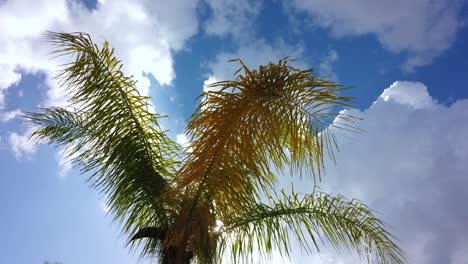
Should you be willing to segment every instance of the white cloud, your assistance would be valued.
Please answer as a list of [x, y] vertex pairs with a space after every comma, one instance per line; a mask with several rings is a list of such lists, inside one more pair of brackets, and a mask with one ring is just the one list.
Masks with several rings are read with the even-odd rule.
[[53, 65], [52, 61], [48, 60], [48, 50], [41, 38], [44, 31], [50, 29], [50, 30], [57, 29], [57, 24], [62, 24], [67, 23], [67, 18], [69, 15], [67, 8], [66, 1], [61, 1], [42, 0], [38, 1], [8, 1], [0, 5], [0, 30], [2, 33], [0, 36], [0, 66], [3, 76], [10, 76], [9, 81], [3, 85], [4, 90], [20, 81], [22, 73], [36, 73], [40, 70], [45, 72], [49, 77], [47, 83], [52, 84], [51, 80]]
[[[468, 187], [468, 142], [466, 138], [468, 131], [468, 99], [460, 100], [449, 106], [438, 104], [427, 92], [426, 86], [420, 83], [398, 81], [387, 88], [372, 106], [364, 111], [353, 110], [346, 113], [364, 118], [357, 126], [366, 131], [362, 134], [339, 132], [339, 140], [340, 152], [336, 153], [337, 165], [331, 164], [327, 165], [327, 174], [323, 177], [320, 185], [324, 191], [343, 194], [350, 198], [355, 197], [370, 205], [391, 226], [390, 231], [399, 238], [400, 244], [408, 256], [408, 263], [420, 264], [457, 263], [467, 263], [468, 257], [466, 250], [468, 229], [466, 225], [468, 214], [466, 185]], [[357, 257], [339, 256], [332, 250], [326, 250], [322, 253], [333, 258], [334, 263], [367, 263]], [[303, 181], [294, 183], [297, 192], [310, 192], [313, 184]], [[312, 257], [305, 257], [295, 254], [293, 263], [306, 263]], [[285, 186], [289, 189], [289, 184], [283, 179]]]
[[0, 3], [0, 67], [2, 76], [0, 86], [0, 90], [4, 90], [13, 84], [18, 82], [21, 77], [20, 72], [33, 73], [40, 71], [46, 73], [47, 78], [46, 82], [50, 88], [48, 93], [49, 101], [45, 104], [62, 104], [65, 100], [60, 88], [51, 80], [59, 60], [50, 60], [48, 54], [50, 47], [42, 39], [43, 34], [46, 30], [71, 32], [76, 31], [83, 31], [89, 33], [97, 43], [106, 38], [116, 49], [116, 55], [124, 62], [124, 72], [133, 75], [138, 81], [138, 87], [143, 94], [148, 94], [149, 80], [145, 74], [152, 74], [159, 83], [163, 85], [170, 84], [175, 77], [172, 53], [183, 48], [186, 40], [196, 33], [198, 29], [198, 21], [196, 15], [196, 2], [187, 0], [163, 1], [140, 0], [136, 1], [100, 1], [97, 5], [95, 10], [90, 11], [81, 3], [76, 1], [56, 0], [41, 0], [35, 1], [19, 0]]
[[204, 26], [206, 33], [221, 36], [232, 35], [236, 37], [247, 37], [253, 33], [252, 26], [256, 17], [261, 12], [262, 1], [248, 0], [205, 0], [212, 13], [206, 22]]
[[421, 83], [415, 82], [401, 81], [397, 81], [392, 84], [389, 88], [385, 89], [379, 98], [383, 99], [384, 101], [388, 101], [392, 100], [400, 104], [406, 104], [418, 109], [421, 108], [428, 108], [434, 105], [434, 102], [429, 94], [425, 85]]
[[335, 50], [331, 49], [328, 53], [322, 60], [319, 65], [318, 70], [318, 72], [321, 77], [325, 77], [335, 82], [337, 82], [338, 78], [333, 68], [334, 64], [338, 61], [339, 57], [338, 52]]
[[[82, 31], [90, 34], [97, 44], [107, 39], [115, 49], [116, 55], [124, 64], [123, 72], [136, 78], [138, 88], [143, 95], [148, 95], [150, 82], [147, 74], [152, 74], [160, 85], [169, 85], [175, 77], [173, 53], [184, 48], [185, 42], [198, 31], [198, 19], [196, 15], [196, 6], [198, 2], [189, 0], [159, 1], [144, 0], [130, 1], [119, 0], [113, 1], [98, 1], [96, 9], [89, 11], [80, 1], [56, 0], [19, 0], [3, 2], [0, 0], [0, 58], [0, 109], [2, 108], [6, 89], [19, 82], [22, 74], [44, 73], [47, 87], [47, 100], [40, 105], [65, 105], [67, 96], [53, 79], [59, 64], [63, 63], [65, 58], [50, 59], [51, 46], [42, 39], [46, 30], [70, 32]], [[19, 159], [26, 154], [33, 154], [37, 148], [27, 140], [27, 136], [13, 133], [10, 136], [10, 143], [14, 156]], [[65, 176], [72, 166], [64, 158], [64, 154], [59, 152], [56, 158], [59, 164], [59, 176]], [[0, 114], [2, 122], [13, 118], [15, 112]]]
[[357, 36], [373, 34], [384, 47], [393, 52], [409, 52], [409, 58], [403, 67], [407, 70], [411, 70], [415, 67], [430, 64], [434, 58], [438, 56], [450, 47], [455, 42], [457, 31], [462, 27], [462, 22], [459, 16], [461, 1], [401, 0], [396, 1], [390, 0], [383, 0], [379, 1], [369, 0], [345, 1], [331, 0], [295, 0], [290, 3], [294, 10], [307, 13], [310, 17], [313, 24], [330, 29], [333, 35], [337, 37], [348, 36]]
[[0, 110], [4, 108], [5, 92], [10, 86], [18, 84], [21, 78], [21, 74], [17, 73], [14, 68], [10, 65], [2, 65], [0, 62]]
[[10, 145], [14, 155], [16, 159], [20, 159], [25, 155], [27, 155], [34, 154], [36, 150], [36, 144], [30, 141], [29, 138], [27, 131], [25, 134], [10, 133], [9, 138]]
[[203, 86], [203, 91], [206, 92], [213, 91], [217, 89], [214, 87], [210, 87], [211, 84], [218, 82], [218, 80], [213, 76], [209, 76], [208, 79], [205, 80]]
[[182, 147], [186, 148], [186, 150], [188, 153], [193, 152], [193, 148], [189, 147], [190, 146], [190, 142], [189, 139], [185, 133], [181, 133], [176, 135], [176, 142], [182, 146]]
[[183, 146], [187, 146], [189, 142], [189, 141], [187, 137], [184, 133], [180, 133], [182, 134], [177, 134], [176, 137], [176, 142], [181, 145]]
[[18, 117], [19, 116], [23, 114], [23, 113], [20, 109], [16, 109], [16, 110], [5, 112], [0, 112], [0, 122], [7, 122]]

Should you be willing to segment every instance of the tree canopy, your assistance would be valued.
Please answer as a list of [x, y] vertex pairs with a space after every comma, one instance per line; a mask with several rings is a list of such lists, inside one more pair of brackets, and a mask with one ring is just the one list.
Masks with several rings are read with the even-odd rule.
[[354, 251], [363, 256], [375, 253], [380, 263], [404, 263], [404, 255], [381, 220], [362, 202], [311, 190], [310, 194], [287, 193], [276, 188], [278, 170], [312, 177], [308, 180], [316, 180], [323, 174], [324, 160], [328, 155], [333, 161], [337, 144], [333, 129], [352, 129], [352, 117], [339, 114], [339, 110], [350, 107], [351, 98], [341, 95], [346, 88], [316, 76], [313, 69], [301, 70], [290, 66], [288, 57], [252, 70], [240, 60], [235, 60], [240, 66], [234, 80], [222, 81], [210, 85], [218, 90], [201, 93], [199, 105], [189, 120], [185, 131], [190, 140], [187, 147], [183, 147], [171, 140], [159, 125], [160, 115], [151, 112], [149, 97], [140, 95], [135, 81], [122, 73], [122, 65], [107, 42], [100, 46], [94, 44], [89, 35], [82, 33], [61, 33], [49, 32], [45, 38], [55, 46], [53, 54], [72, 58], [56, 77], [71, 96], [67, 107], [49, 107], [26, 115], [33, 127], [32, 137], [38, 141], [65, 147], [68, 156], [82, 173], [88, 175], [88, 183], [107, 197], [106, 202], [114, 218], [128, 237], [130, 247], [141, 251], [141, 255], [154, 255], [159, 263], [219, 263], [228, 248], [234, 260], [249, 260], [255, 247], [264, 255], [275, 249], [288, 256], [292, 250], [291, 236], [309, 253], [318, 252], [324, 239], [338, 250]]

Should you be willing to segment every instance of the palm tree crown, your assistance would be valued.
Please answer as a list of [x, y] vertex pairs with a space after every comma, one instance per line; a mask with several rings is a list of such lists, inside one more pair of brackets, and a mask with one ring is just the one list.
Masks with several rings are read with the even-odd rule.
[[276, 249], [288, 256], [291, 249], [290, 235], [296, 237], [302, 247], [309, 252], [319, 249], [322, 238], [338, 249], [356, 250], [359, 255], [376, 254], [380, 263], [404, 263], [403, 251], [396, 245], [384, 225], [366, 205], [356, 200], [347, 200], [340, 196], [331, 196], [314, 190], [309, 194], [275, 192], [277, 177], [274, 172], [288, 170], [293, 174], [320, 176], [323, 172], [325, 154], [332, 158], [337, 141], [330, 127], [350, 128], [351, 117], [340, 115], [340, 122], [332, 122], [338, 115], [338, 109], [349, 107], [350, 98], [340, 95], [344, 88], [326, 80], [313, 76], [313, 70], [300, 70], [290, 66], [288, 57], [252, 71], [239, 59], [240, 66], [235, 80], [219, 82], [209, 85], [219, 90], [202, 93], [201, 103], [188, 122], [186, 133], [190, 139], [189, 147], [184, 148], [171, 140], [158, 124], [160, 116], [149, 111], [149, 98], [139, 94], [134, 80], [121, 72], [122, 65], [106, 41], [102, 47], [95, 45], [86, 33], [49, 33], [45, 37], [56, 47], [53, 53], [59, 56], [67, 55], [73, 58], [56, 77], [70, 94], [70, 103], [66, 108], [51, 107], [26, 115], [34, 128], [32, 136], [36, 140], [66, 147], [68, 156], [81, 171], [89, 175], [88, 182], [104, 194], [111, 212], [129, 239], [130, 246], [140, 249], [143, 255], [155, 255], [158, 263], [219, 263], [227, 248], [235, 261], [250, 258], [255, 247], [263, 254], [267, 254]]

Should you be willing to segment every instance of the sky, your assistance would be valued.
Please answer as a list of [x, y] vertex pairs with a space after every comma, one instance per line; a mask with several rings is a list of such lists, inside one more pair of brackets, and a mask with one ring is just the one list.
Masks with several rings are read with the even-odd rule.
[[[320, 190], [362, 200], [377, 211], [408, 256], [408, 264], [468, 264], [468, 190], [468, 86], [468, 6], [465, 0], [434, 1], [430, 0], [358, 0], [350, 1], [328, 0], [253, 1], [247, 0], [136, 0], [132, 1], [114, 0], [87, 1], [71, 0], [0, 0], [0, 206], [0, 263], [20, 264], [59, 260], [66, 264], [91, 263], [137, 264], [139, 255], [125, 248], [125, 239], [109, 216], [98, 192], [87, 185], [86, 177], [71, 168], [60, 149], [28, 141], [28, 127], [21, 119], [22, 114], [40, 107], [65, 105], [67, 96], [53, 78], [61, 61], [48, 55], [52, 47], [42, 39], [45, 31], [88, 32], [97, 43], [108, 40], [125, 66], [123, 71], [137, 80], [140, 93], [151, 96], [155, 111], [168, 116], [161, 123], [175, 141], [185, 143], [184, 125], [199, 102], [198, 96], [206, 84], [231, 78], [238, 65], [226, 61], [240, 57], [251, 68], [288, 56], [295, 58], [294, 67], [315, 68], [315, 73], [352, 88], [346, 93], [355, 98], [355, 108], [346, 112], [363, 119], [356, 124], [364, 133], [338, 132], [339, 148], [335, 163], [327, 161], [326, 172], [319, 184]], [[339, 254], [326, 246], [319, 254], [307, 255], [298, 249], [293, 252], [290, 260], [275, 255], [271, 263], [367, 263], [354, 255]], [[279, 181], [282, 187], [294, 182], [296, 191], [310, 193], [313, 187], [311, 179], [285, 176]]]

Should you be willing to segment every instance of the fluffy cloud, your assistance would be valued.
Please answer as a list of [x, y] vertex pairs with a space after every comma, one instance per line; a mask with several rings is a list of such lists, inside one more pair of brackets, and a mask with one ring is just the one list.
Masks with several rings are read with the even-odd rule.
[[[35, 1], [18, 0], [12, 1], [0, 2], [0, 62], [0, 110], [4, 105], [4, 96], [7, 89], [21, 80], [21, 74], [44, 73], [47, 89], [47, 101], [40, 104], [47, 105], [64, 105], [66, 101], [66, 95], [53, 79], [54, 74], [58, 69], [57, 65], [63, 63], [65, 58], [57, 58], [51, 61], [49, 53], [52, 48], [43, 40], [43, 34], [47, 31], [56, 31], [73, 32], [80, 31], [89, 33], [97, 44], [105, 39], [115, 48], [117, 57], [122, 60], [124, 66], [123, 71], [129, 75], [133, 75], [138, 82], [137, 86], [141, 93], [145, 95], [149, 93], [150, 82], [148, 77], [149, 73], [162, 85], [169, 85], [175, 77], [173, 57], [174, 52], [183, 49], [186, 41], [198, 31], [198, 19], [196, 15], [196, 6], [199, 2], [190, 0], [160, 1], [141, 0], [135, 1], [98, 1], [95, 10], [88, 10], [81, 1], [55, 0], [41, 0]], [[16, 158], [20, 159], [25, 154], [31, 154], [35, 152], [35, 146], [29, 143], [26, 136], [14, 133], [10, 135], [10, 145]], [[59, 153], [57, 157], [60, 167], [59, 175], [65, 175], [71, 166], [63, 160], [64, 155]], [[0, 121], [6, 121], [17, 116], [17, 111], [0, 114]]]
[[258, 15], [261, 9], [262, 1], [242, 0], [205, 0], [212, 13], [210, 17], [206, 22], [204, 26], [206, 33], [221, 36], [232, 35], [238, 37], [247, 35], [253, 32], [251, 29], [254, 22], [254, 18]]
[[17, 109], [16, 110], [5, 112], [0, 112], [0, 122], [7, 122], [18, 117], [19, 116], [23, 114], [23, 112], [21, 110]]
[[[401, 245], [408, 255], [408, 263], [420, 264], [453, 263], [468, 263], [468, 257], [466, 253], [468, 229], [466, 225], [468, 218], [468, 193], [465, 188], [468, 184], [468, 142], [466, 138], [468, 131], [468, 99], [460, 100], [449, 106], [438, 104], [430, 97], [424, 84], [412, 82], [396, 82], [385, 90], [370, 108], [364, 111], [353, 110], [347, 113], [364, 119], [356, 125], [366, 131], [361, 134], [352, 134], [342, 131], [338, 132], [340, 149], [337, 155], [337, 165], [329, 164], [320, 186], [325, 191], [357, 198], [369, 204], [391, 226], [390, 231], [397, 236]], [[333, 263], [367, 263], [359, 258], [348, 256], [337, 256], [333, 250], [326, 250], [321, 257], [333, 259]], [[312, 184], [304, 182], [295, 182], [295, 189], [301, 192], [310, 192]], [[293, 263], [305, 263], [313, 258], [294, 254]], [[289, 186], [285, 179], [284, 186]]]
[[345, 1], [315, 0], [311, 1], [301, 0], [295, 0], [290, 3], [294, 10], [307, 13], [310, 17], [313, 24], [330, 29], [333, 35], [337, 37], [362, 35], [371, 34], [375, 35], [383, 46], [393, 52], [407, 52], [411, 55], [403, 67], [407, 70], [411, 70], [415, 67], [431, 63], [433, 59], [449, 48], [455, 40], [457, 31], [463, 25], [459, 16], [461, 1], [433, 1], [429, 0], [397, 1], [388, 0], [380, 1], [367, 0]]
[[10, 65], [1, 65], [0, 63], [0, 110], [4, 108], [4, 102], [5, 98], [4, 93], [10, 86], [18, 84], [21, 78], [21, 74], [15, 71], [15, 69]]
[[424, 108], [428, 108], [433, 107], [434, 103], [432, 99], [428, 93], [425, 85], [421, 83], [409, 82], [403, 81], [399, 81], [394, 83], [388, 88], [383, 91], [379, 98], [385, 101], [393, 101], [402, 104], [410, 105], [416, 109]]
[[41, 0], [35, 1], [19, 0], [0, 3], [0, 66], [1, 72], [0, 94], [3, 94], [5, 89], [19, 81], [21, 77], [21, 72], [30, 73], [45, 72], [47, 76], [47, 85], [52, 88], [48, 92], [49, 100], [48, 104], [59, 104], [63, 101], [61, 91], [51, 79], [59, 61], [55, 60], [49, 60], [50, 47], [42, 39], [43, 33], [48, 30], [69, 32], [76, 31], [88, 32], [97, 43], [106, 38], [116, 49], [116, 54], [124, 63], [124, 71], [135, 76], [138, 81], [139, 88], [143, 94], [147, 94], [150, 84], [146, 74], [152, 74], [161, 85], [168, 85], [175, 77], [172, 52], [183, 48], [185, 41], [197, 32], [198, 24], [196, 13], [197, 1], [182, 0], [170, 1], [148, 1], [144, 0], [134, 1], [99, 1], [95, 10], [88, 10], [81, 2], [61, 0]]
[[22, 158], [25, 155], [34, 154], [36, 151], [36, 144], [35, 144], [29, 140], [29, 137], [27, 133], [24, 134], [10, 133], [9, 140], [14, 156], [18, 159]]

